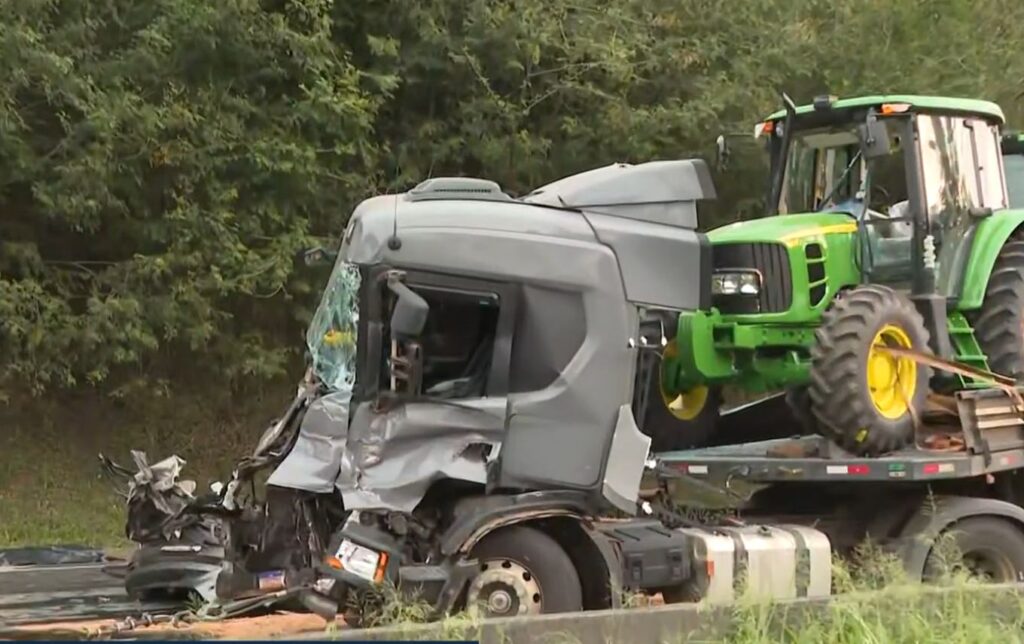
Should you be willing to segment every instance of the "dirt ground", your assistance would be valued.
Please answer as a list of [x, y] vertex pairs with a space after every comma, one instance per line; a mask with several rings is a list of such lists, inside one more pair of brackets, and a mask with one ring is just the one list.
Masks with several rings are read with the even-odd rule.
[[[202, 639], [223, 639], [232, 640], [294, 635], [311, 632], [321, 631], [332, 626], [321, 618], [311, 614], [281, 612], [273, 614], [250, 617], [241, 617], [221, 622], [213, 622], [189, 625], [185, 629]], [[104, 620], [80, 621], [27, 625], [18, 627], [15, 631], [39, 633], [58, 631], [64, 634], [74, 632], [87, 636], [99, 633], [115, 624], [116, 620], [106, 619]], [[171, 638], [183, 630], [164, 625], [136, 629], [144, 632], [148, 636], [157, 636], [165, 633]], [[339, 617], [332, 627], [345, 628], [344, 622]]]

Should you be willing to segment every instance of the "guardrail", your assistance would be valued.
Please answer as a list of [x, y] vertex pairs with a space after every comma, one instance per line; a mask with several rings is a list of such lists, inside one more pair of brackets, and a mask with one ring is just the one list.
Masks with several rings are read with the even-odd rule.
[[961, 587], [914, 587], [906, 589], [906, 596], [901, 595], [901, 589], [842, 595], [816, 600], [797, 600], [758, 604], [739, 604], [712, 606], [685, 604], [549, 615], [527, 618], [509, 618], [474, 621], [456, 617], [438, 623], [303, 634], [280, 639], [359, 641], [446, 640], [477, 641], [483, 644], [542, 642], [546, 644], [633, 644], [678, 643], [690, 641], [729, 641], [736, 627], [737, 609], [743, 608], [748, 618], [752, 613], [758, 615], [758, 629], [771, 641], [780, 641], [784, 633], [797, 631], [810, 620], [820, 620], [845, 603], [847, 607], [858, 608], [874, 602], [876, 608], [898, 616], [905, 607], [900, 601], [917, 602], [916, 607], [938, 617], [958, 609], [956, 605], [968, 592], [973, 601], [983, 602], [993, 619], [1020, 620], [1024, 601], [1024, 584]]

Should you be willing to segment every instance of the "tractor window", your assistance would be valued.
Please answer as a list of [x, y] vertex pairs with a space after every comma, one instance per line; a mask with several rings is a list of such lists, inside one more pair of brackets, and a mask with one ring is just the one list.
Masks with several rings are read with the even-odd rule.
[[909, 205], [906, 148], [901, 125], [907, 123], [894, 120], [889, 122], [889, 154], [869, 159], [867, 163], [867, 208], [864, 214], [865, 227], [870, 250], [869, 261], [872, 278], [878, 281], [891, 284], [899, 284], [910, 278], [913, 231], [912, 215]]
[[1004, 162], [1008, 193], [1009, 195], [1009, 205], [1011, 208], [1024, 209], [1024, 154], [1009, 154], [1004, 157]]
[[1002, 170], [1000, 164], [1000, 139], [998, 127], [976, 120], [973, 132], [974, 143], [977, 154], [978, 172], [982, 204], [995, 210], [1007, 208], [1007, 199]]
[[998, 171], [999, 163], [991, 127], [981, 120], [950, 116], [920, 116], [918, 125], [927, 214], [938, 251], [936, 281], [940, 294], [955, 298], [958, 293], [968, 248], [964, 243], [971, 223], [970, 212], [971, 207], [990, 206], [997, 209], [1003, 206], [1005, 196]]

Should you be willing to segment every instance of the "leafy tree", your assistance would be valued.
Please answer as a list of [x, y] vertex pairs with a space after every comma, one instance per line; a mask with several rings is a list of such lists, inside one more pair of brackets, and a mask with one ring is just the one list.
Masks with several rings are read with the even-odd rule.
[[362, 87], [361, 75], [333, 39], [330, 1], [260, 3], [255, 0], [105, 0], [15, 0], [5, 3], [0, 31], [0, 378], [40, 387], [102, 381], [112, 370], [129, 366], [128, 373], [158, 375], [160, 364], [184, 350], [230, 373], [267, 373], [279, 366], [288, 344], [266, 333], [282, 327], [295, 251], [305, 243], [311, 225], [345, 210], [368, 188], [364, 169], [376, 161], [372, 126], [378, 99]]

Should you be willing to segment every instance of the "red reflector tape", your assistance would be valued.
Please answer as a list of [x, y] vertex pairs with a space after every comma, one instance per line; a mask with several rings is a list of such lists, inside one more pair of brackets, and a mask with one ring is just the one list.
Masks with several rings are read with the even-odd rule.
[[870, 467], [865, 464], [855, 464], [848, 467], [848, 473], [852, 475], [862, 475], [870, 473]]
[[952, 463], [927, 463], [922, 468], [922, 472], [927, 475], [930, 475], [944, 473], [951, 473], [955, 472], [955, 465]]
[[851, 465], [830, 465], [826, 466], [826, 473], [832, 475], [864, 475], [870, 473], [870, 466], [865, 464], [853, 464]]

